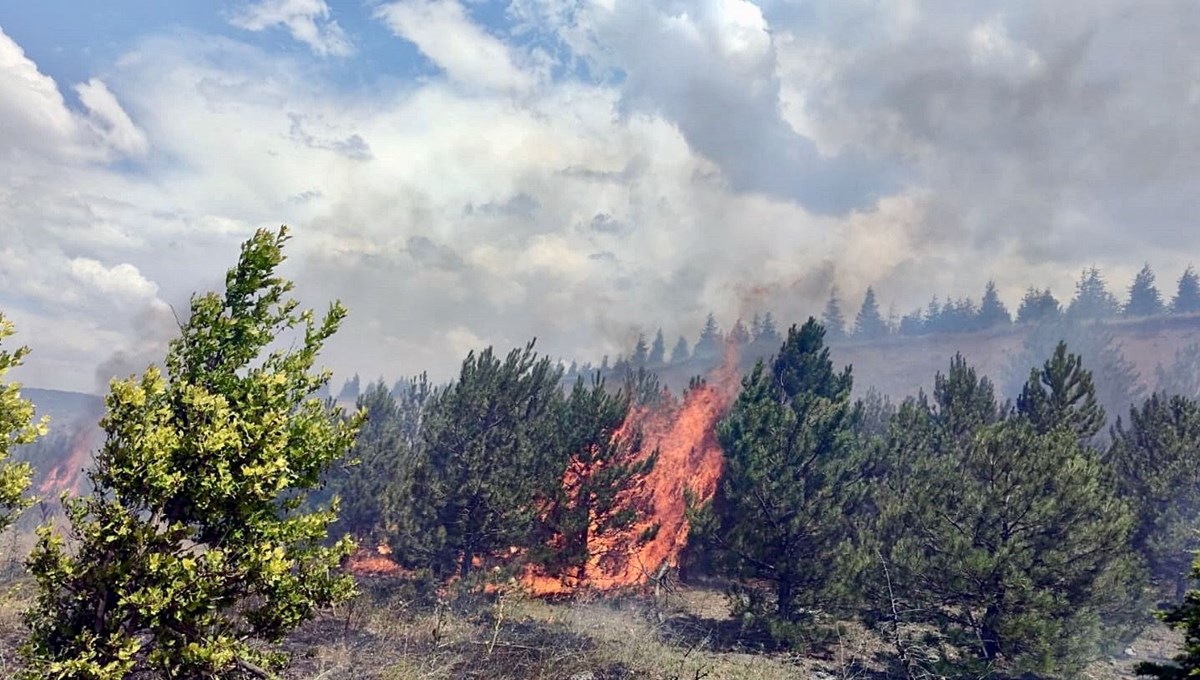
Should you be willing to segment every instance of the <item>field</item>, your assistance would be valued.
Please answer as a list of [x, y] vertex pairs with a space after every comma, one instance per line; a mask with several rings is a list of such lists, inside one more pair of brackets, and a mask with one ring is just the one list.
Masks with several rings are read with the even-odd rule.
[[[828, 642], [801, 653], [764, 647], [766, 640], [728, 616], [723, 594], [713, 587], [677, 586], [607, 598], [586, 597], [554, 602], [530, 598], [514, 592], [486, 595], [441, 595], [421, 590], [409, 582], [375, 578], [361, 580], [359, 597], [307, 624], [284, 643], [294, 661], [282, 677], [291, 680], [625, 680], [687, 680], [880, 679], [887, 678], [888, 645], [856, 624], [842, 624]], [[12, 573], [0, 599], [0, 677], [10, 677], [17, 667], [16, 651], [24, 635], [19, 613], [29, 602], [31, 583]], [[1133, 679], [1132, 666], [1141, 659], [1163, 659], [1179, 644], [1174, 634], [1155, 624], [1133, 645], [1134, 657], [1119, 651], [1115, 658], [1099, 660], [1084, 675], [1092, 680]]]

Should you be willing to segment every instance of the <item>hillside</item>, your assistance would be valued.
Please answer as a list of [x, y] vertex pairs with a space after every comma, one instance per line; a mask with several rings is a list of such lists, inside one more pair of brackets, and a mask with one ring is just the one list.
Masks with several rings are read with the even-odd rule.
[[[894, 399], [899, 399], [931, 385], [935, 372], [944, 371], [954, 353], [961, 352], [971, 364], [998, 383], [1002, 383], [1029, 330], [1025, 327], [1011, 326], [1003, 329], [976, 333], [942, 334], [911, 337], [899, 336], [873, 342], [852, 342], [831, 343], [831, 353], [836, 364], [852, 364], [857, 390], [864, 391], [871, 386]], [[1177, 351], [1200, 341], [1200, 314], [1117, 321], [1109, 325], [1124, 354], [1137, 368], [1147, 388], [1153, 388], [1156, 367], [1170, 363]], [[103, 405], [102, 398], [89, 394], [26, 387], [22, 391], [37, 407], [39, 415], [49, 415], [55, 431], [67, 433], [98, 419]], [[707, 374], [713, 367], [705, 361], [690, 360], [657, 368], [661, 380], [677, 392], [694, 376]], [[746, 352], [741, 358], [742, 369], [747, 371], [766, 354]]]
[[[837, 365], [853, 365], [856, 391], [861, 394], [871, 387], [895, 400], [931, 387], [935, 373], [946, 370], [951, 357], [959, 351], [972, 365], [999, 385], [1003, 385], [1015, 358], [1020, 352], [1030, 327], [1012, 326], [1002, 329], [983, 332], [918, 336], [897, 336], [874, 342], [847, 341], [831, 344], [831, 355]], [[1133, 363], [1148, 390], [1155, 387], [1155, 370], [1160, 364], [1169, 365], [1177, 351], [1200, 341], [1200, 314], [1117, 321], [1108, 325], [1126, 358]], [[675, 391], [686, 385], [691, 377], [707, 373], [708, 368], [705, 362], [690, 360], [658, 369], [661, 380]], [[746, 353], [741, 358], [742, 369], [746, 372], [762, 354]]]
[[67, 391], [22, 387], [21, 394], [35, 405], [37, 417], [49, 416], [52, 432], [69, 434], [89, 422], [94, 423], [102, 412], [103, 400], [96, 395]]

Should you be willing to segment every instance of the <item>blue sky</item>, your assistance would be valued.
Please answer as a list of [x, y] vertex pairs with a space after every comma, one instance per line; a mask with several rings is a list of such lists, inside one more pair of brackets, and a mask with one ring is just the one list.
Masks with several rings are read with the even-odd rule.
[[[63, 82], [79, 82], [107, 69], [135, 43], [150, 36], [183, 32], [220, 36], [307, 61], [315, 69], [330, 73], [330, 82], [351, 87], [366, 87], [389, 78], [413, 78], [436, 71], [412, 44], [395, 38], [381, 22], [371, 18], [376, 3], [356, 2], [328, 2], [330, 17], [352, 37], [353, 53], [343, 58], [327, 59], [313, 53], [308, 46], [293, 39], [284, 25], [251, 32], [230, 22], [248, 3], [225, 0], [210, 2], [194, 0], [163, 2], [152, 0], [120, 0], [104, 3], [86, 3], [75, 0], [50, 0], [32, 3], [6, 3], [0, 7], [0, 23], [45, 73]], [[472, 15], [499, 28], [505, 23], [502, 5], [472, 6]]]
[[834, 286], [852, 308], [870, 284], [902, 314], [934, 296], [978, 296], [990, 279], [1014, 305], [1027, 285], [1048, 286], [1065, 299], [1083, 266], [1099, 265], [1118, 290], [1149, 260], [1166, 290], [1200, 248], [1194, 198], [1200, 191], [1200, 57], [1193, 48], [1200, 7], [1184, 0], [1023, 2], [739, 0], [375, 0], [253, 0], [0, 3], [0, 305], [35, 351], [23, 376], [29, 384], [93, 391], [111, 375], [138, 370], [161, 351], [174, 315], [192, 291], [217, 286], [240, 241], [256, 228], [287, 222], [295, 231], [289, 270], [305, 303], [345, 300], [352, 316], [325, 358], [338, 373], [448, 375], [467, 349], [519, 345], [535, 335], [551, 355], [592, 360], [627, 349], [639, 332], [694, 336], [710, 310], [726, 325], [769, 309], [790, 322], [819, 310]]

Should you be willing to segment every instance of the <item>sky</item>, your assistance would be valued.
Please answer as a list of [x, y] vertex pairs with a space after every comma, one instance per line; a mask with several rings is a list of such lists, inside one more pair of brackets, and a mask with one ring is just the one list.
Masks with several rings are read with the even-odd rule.
[[695, 337], [710, 310], [724, 326], [769, 310], [787, 324], [819, 312], [834, 286], [851, 318], [867, 286], [901, 315], [935, 296], [975, 296], [993, 279], [1011, 308], [1028, 286], [1048, 287], [1068, 299], [1083, 267], [1098, 266], [1120, 297], [1143, 262], [1152, 264], [1166, 293], [1200, 250], [1195, 208], [1200, 196], [1200, 6], [1191, 0], [928, 1], [688, 0], [348, 0], [115, 0], [103, 2], [0, 3], [0, 308], [33, 351], [18, 377], [30, 386], [91, 391], [158, 358], [193, 292], [218, 288], [241, 243], [259, 227], [291, 227], [286, 268], [303, 303], [320, 309], [340, 298], [351, 313], [322, 360], [339, 375], [402, 377], [424, 370], [447, 379], [471, 348], [520, 346], [533, 337], [550, 356], [593, 361], [628, 349], [639, 332]]

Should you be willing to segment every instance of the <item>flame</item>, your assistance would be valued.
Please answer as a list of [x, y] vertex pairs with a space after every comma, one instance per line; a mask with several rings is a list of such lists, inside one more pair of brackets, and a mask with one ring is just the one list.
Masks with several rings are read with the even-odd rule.
[[85, 476], [84, 471], [91, 462], [93, 454], [97, 446], [97, 440], [101, 432], [93, 423], [85, 421], [87, 424], [80, 425], [71, 437], [70, 444], [65, 456], [56, 463], [39, 485], [39, 492], [47, 497], [57, 497], [60, 493], [65, 492], [72, 496], [79, 496]]
[[353, 552], [347, 560], [346, 569], [357, 577], [380, 577], [401, 576], [407, 573], [402, 567], [389, 557], [391, 550], [384, 544], [373, 550], [360, 547]]
[[[588, 545], [590, 557], [582, 575], [553, 576], [528, 568], [520, 577], [524, 586], [534, 595], [564, 595], [580, 589], [607, 590], [638, 585], [646, 581], [665, 567], [674, 567], [687, 541], [689, 527], [686, 518], [685, 490], [690, 490], [700, 502], [709, 501], [715, 493], [723, 465], [723, 453], [716, 438], [716, 424], [728, 411], [738, 391], [740, 377], [736, 344], [729, 343], [722, 364], [704, 383], [687, 390], [681, 403], [672, 400], [657, 410], [633, 409], [617, 436], [641, 430], [645, 455], [657, 449], [659, 458], [653, 469], [628, 496], [626, 502], [647, 509], [645, 519], [619, 535], [591, 537]], [[569, 470], [564, 482], [569, 488], [579, 471]], [[638, 538], [658, 526], [652, 538], [643, 542]]]

